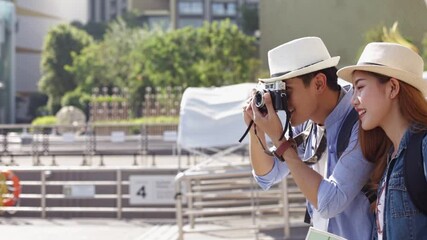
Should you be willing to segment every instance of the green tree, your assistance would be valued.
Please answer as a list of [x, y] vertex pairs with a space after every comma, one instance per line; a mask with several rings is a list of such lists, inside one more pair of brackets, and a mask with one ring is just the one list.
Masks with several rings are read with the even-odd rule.
[[63, 97], [61, 100], [61, 106], [73, 106], [78, 108], [83, 111], [86, 115], [87, 117], [88, 113], [88, 104], [90, 101], [90, 95], [81, 91], [79, 88], [78, 88], [73, 91], [67, 92]]
[[102, 39], [104, 35], [107, 30], [108, 25], [106, 23], [102, 22], [89, 22], [85, 24], [80, 23], [82, 22], [76, 21], [74, 21], [70, 24], [80, 29], [85, 31], [90, 35], [96, 40], [102, 40]]
[[203, 57], [199, 38], [195, 29], [193, 28], [188, 27], [165, 33], [160, 33], [155, 35], [151, 38], [147, 39], [147, 41], [142, 47], [141, 51], [144, 57], [144, 74], [154, 86], [194, 86], [198, 85], [199, 80], [194, 65], [195, 62], [199, 61]]
[[60, 102], [63, 95], [69, 91], [71, 91], [77, 87], [77, 80], [71, 72], [66, 71], [64, 67], [72, 63], [72, 58], [71, 56], [73, 52], [78, 54], [83, 48], [91, 44], [93, 40], [87, 33], [79, 29], [68, 24], [61, 24], [51, 29], [48, 33], [45, 39], [41, 59], [41, 78], [39, 82], [39, 87], [40, 91], [48, 96], [48, 109], [53, 115], [60, 107]]
[[166, 33], [157, 35], [149, 39], [143, 47], [142, 51], [144, 55], [144, 72], [146, 77], [156, 86], [179, 86], [186, 87], [191, 86], [195, 87], [202, 86], [218, 86], [250, 81], [254, 80], [259, 67], [259, 61], [256, 57], [255, 39], [246, 35], [237, 28], [238, 27], [227, 20], [219, 22], [206, 23], [200, 28], [195, 29], [189, 27]]
[[[83, 49], [80, 54], [74, 53], [72, 65], [67, 66], [66, 70], [73, 75], [79, 80], [78, 87], [80, 93], [91, 94], [93, 88], [98, 87], [110, 87], [114, 86], [122, 89], [126, 88], [130, 90], [131, 105], [135, 110], [139, 107], [143, 97], [140, 93], [142, 86], [143, 56], [137, 51], [151, 33], [141, 28], [129, 27], [127, 22], [119, 18], [115, 21], [110, 23], [107, 30], [102, 40]], [[72, 102], [85, 102], [81, 100], [75, 101]], [[76, 97], [76, 94], [71, 95]]]
[[85, 48], [79, 53], [72, 53], [73, 60], [71, 65], [66, 66], [66, 70], [78, 80], [78, 86], [74, 92], [64, 96], [63, 103], [78, 105], [85, 101], [78, 99], [78, 95], [90, 94], [94, 87], [109, 87], [113, 86], [128, 90], [132, 112], [137, 116], [143, 102], [145, 90], [147, 86], [155, 88], [170, 86], [170, 87], [179, 86], [183, 88], [190, 86], [218, 86], [251, 81], [255, 80], [260, 65], [258, 60], [255, 39], [246, 35], [229, 21], [217, 22], [210, 24], [206, 23], [202, 28], [185, 28], [174, 31], [166, 32], [157, 29], [150, 31], [141, 28], [129, 27], [125, 21], [119, 19], [109, 25], [108, 29], [102, 40]]
[[214, 23], [209, 24], [205, 24], [202, 28], [196, 29], [200, 36], [201, 44], [202, 57], [199, 61], [194, 63], [194, 66], [197, 71], [197, 75], [200, 81], [200, 85], [205, 86], [217, 86], [234, 84], [244, 82], [253, 81], [259, 66], [259, 62], [256, 57], [257, 55], [257, 49], [255, 45], [255, 38], [249, 36], [240, 31], [236, 24], [232, 24], [229, 20]]

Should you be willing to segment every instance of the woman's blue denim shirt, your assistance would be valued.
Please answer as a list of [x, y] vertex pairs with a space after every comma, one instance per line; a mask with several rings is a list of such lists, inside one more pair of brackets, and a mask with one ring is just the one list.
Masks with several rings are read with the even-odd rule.
[[[408, 129], [402, 138], [396, 155], [388, 164], [381, 181], [382, 183], [387, 175], [387, 183], [385, 199], [384, 214], [383, 239], [392, 240], [399, 240], [403, 239], [408, 240], [423, 239], [427, 239], [427, 216], [419, 211], [414, 205], [409, 196], [405, 185], [404, 174], [404, 161], [409, 160], [404, 158], [410, 136], [412, 135], [412, 131]], [[427, 152], [427, 137], [424, 137], [422, 145], [423, 160], [426, 164]]]
[[[328, 232], [330, 232], [350, 240], [361, 240], [370, 239], [372, 235], [375, 222], [373, 213], [369, 208], [370, 206], [368, 198], [361, 192], [362, 187], [368, 180], [371, 172], [373, 168], [373, 164], [368, 162], [363, 156], [358, 141], [358, 129], [359, 123], [354, 125], [348, 146], [340, 159], [337, 159], [336, 148], [339, 130], [346, 116], [353, 108], [350, 101], [352, 96], [351, 91], [346, 93], [335, 108], [325, 120], [325, 125], [327, 141], [327, 151], [328, 161], [327, 176], [321, 181], [318, 192], [318, 211], [323, 218], [329, 219]], [[258, 184], [264, 189], [268, 189], [274, 184], [280, 181], [290, 173], [286, 163], [281, 162], [275, 157], [275, 163], [272, 170], [267, 174], [263, 176], [257, 176], [253, 170], [253, 174]], [[299, 152], [304, 159], [313, 155], [313, 149], [308, 147]], [[310, 204], [308, 204], [309, 211], [314, 207]], [[296, 133], [302, 129], [296, 129]]]

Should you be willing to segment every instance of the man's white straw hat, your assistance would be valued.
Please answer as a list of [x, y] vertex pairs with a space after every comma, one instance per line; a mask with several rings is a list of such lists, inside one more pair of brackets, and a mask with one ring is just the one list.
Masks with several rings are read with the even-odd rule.
[[271, 82], [279, 80], [283, 80], [292, 78], [327, 68], [335, 66], [339, 63], [340, 56], [331, 57], [326, 47], [321, 39], [317, 37], [304, 37], [283, 44], [272, 49], [268, 53], [268, 60], [271, 78], [259, 79], [262, 82]]
[[353, 72], [357, 70], [371, 72], [395, 78], [411, 85], [421, 91], [427, 97], [427, 81], [423, 79], [423, 73], [424, 63], [422, 58], [414, 51], [402, 45], [394, 43], [378, 42], [374, 42], [368, 44], [365, 48], [356, 65], [344, 67], [337, 72], [338, 76], [344, 80], [351, 83]]

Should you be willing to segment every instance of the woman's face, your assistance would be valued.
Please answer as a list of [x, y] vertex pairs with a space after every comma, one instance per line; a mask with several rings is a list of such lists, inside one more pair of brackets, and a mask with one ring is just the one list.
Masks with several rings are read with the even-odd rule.
[[376, 77], [372, 75], [367, 72], [361, 71], [354, 71], [352, 78], [354, 89], [352, 100], [352, 104], [358, 113], [361, 124], [362, 129], [366, 130], [370, 130], [377, 127], [381, 127], [381, 124], [385, 122], [390, 111], [391, 107], [391, 101], [387, 94], [387, 87], [388, 83], [381, 83]]

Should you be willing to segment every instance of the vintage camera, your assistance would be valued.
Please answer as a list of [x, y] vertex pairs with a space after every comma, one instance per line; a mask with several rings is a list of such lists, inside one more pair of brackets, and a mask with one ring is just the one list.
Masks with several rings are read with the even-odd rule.
[[286, 87], [286, 83], [281, 80], [279, 80], [274, 82], [268, 83], [260, 83], [257, 88], [257, 90], [254, 97], [255, 104], [261, 113], [267, 113], [267, 108], [266, 108], [264, 100], [263, 95], [265, 92], [269, 92], [271, 96], [273, 107], [275, 111], [277, 111], [282, 110], [287, 111], [287, 100]]

